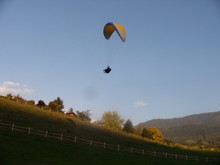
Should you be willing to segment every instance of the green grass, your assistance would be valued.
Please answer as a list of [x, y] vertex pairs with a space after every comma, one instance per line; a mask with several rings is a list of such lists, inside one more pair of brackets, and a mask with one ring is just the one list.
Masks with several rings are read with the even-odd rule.
[[20, 133], [12, 132], [0, 129], [0, 156], [0, 164], [7, 165], [45, 165], [68, 165], [72, 164], [83, 165], [93, 164], [102, 165], [149, 165], [167, 165], [165, 164], [174, 165], [193, 165], [218, 164], [216, 163], [211, 163], [191, 161], [179, 160], [175, 160], [155, 158], [147, 156], [138, 155], [127, 153], [119, 152], [86, 146], [86, 145], [75, 144], [70, 142], [66, 142], [42, 137]]
[[[156, 158], [130, 154], [131, 153], [123, 153], [96, 148], [67, 142], [63, 142], [49, 138], [44, 138], [39, 136], [29, 135], [23, 133], [13, 132], [0, 128], [0, 164], [10, 165], [13, 164], [53, 164], [53, 165], [60, 164], [72, 164], [73, 161], [76, 164], [119, 164], [199, 164], [203, 162], [186, 161], [161, 159]], [[60, 133], [67, 135], [80, 137], [86, 139], [109, 143], [115, 145], [120, 144], [120, 146], [144, 149], [149, 151], [166, 152], [175, 154], [210, 157], [214, 157], [219, 156], [219, 153], [207, 152], [201, 152], [185, 150], [177, 147], [171, 147], [147, 141], [139, 138], [135, 138], [121, 133], [117, 133], [109, 130], [86, 123], [80, 121], [62, 114], [59, 114], [41, 109], [34, 106], [27, 105], [8, 100], [4, 98], [0, 97], [0, 122], [10, 123], [14, 123], [17, 125], [31, 127], [37, 129]]]

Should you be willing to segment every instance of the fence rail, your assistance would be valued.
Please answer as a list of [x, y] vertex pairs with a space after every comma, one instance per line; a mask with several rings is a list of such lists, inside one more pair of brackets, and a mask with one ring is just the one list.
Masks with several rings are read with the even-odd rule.
[[216, 162], [216, 163], [220, 162], [220, 158], [201, 157], [195, 156], [186, 155], [182, 155], [167, 153], [152, 151], [148, 151], [143, 149], [139, 149], [131, 147], [126, 147], [118, 145], [109, 144], [104, 142], [100, 142], [86, 139], [74, 136], [65, 136], [64, 134], [60, 134], [52, 132], [50, 132], [47, 130], [39, 130], [34, 128], [28, 127], [20, 126], [13, 124], [4, 123], [0, 123], [0, 127], [6, 128], [11, 130], [12, 131], [25, 132], [28, 134], [34, 134], [57, 139], [67, 141], [69, 141], [80, 144], [84, 144], [95, 147], [99, 147], [100, 148], [114, 150], [118, 152], [127, 152], [141, 155], [145, 155], [159, 158], [172, 159], [176, 159], [190, 161], [199, 161], [212, 162]]

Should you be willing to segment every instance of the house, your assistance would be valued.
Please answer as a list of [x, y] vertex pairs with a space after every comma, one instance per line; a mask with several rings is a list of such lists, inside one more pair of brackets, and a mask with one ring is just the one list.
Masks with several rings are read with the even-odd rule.
[[67, 112], [66, 115], [72, 117], [77, 117], [77, 115], [73, 112]]

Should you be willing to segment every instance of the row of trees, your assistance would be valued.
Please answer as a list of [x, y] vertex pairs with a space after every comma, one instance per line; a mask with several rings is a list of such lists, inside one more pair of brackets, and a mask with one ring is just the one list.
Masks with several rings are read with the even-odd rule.
[[108, 111], [103, 114], [101, 121], [101, 125], [107, 128], [109, 128], [113, 130], [127, 132], [125, 133], [132, 134], [133, 134], [157, 141], [162, 142], [164, 141], [164, 138], [162, 134], [158, 129], [154, 127], [148, 128], [141, 128], [143, 127], [134, 128], [131, 120], [127, 120], [124, 124], [124, 121], [119, 114], [115, 111]]
[[[11, 100], [14, 101], [30, 105], [36, 106], [45, 110], [50, 110], [59, 113], [66, 113], [62, 110], [64, 109], [64, 105], [63, 100], [59, 97], [51, 101], [47, 104], [42, 100], [39, 100], [36, 104], [34, 100], [26, 100], [20, 96], [18, 95], [14, 96], [10, 93], [5, 96], [6, 98]], [[76, 113], [74, 113], [73, 108], [70, 108], [66, 114], [77, 118], [84, 121], [91, 121], [90, 115], [91, 117], [91, 111], [89, 110], [81, 111], [77, 110]]]
[[18, 101], [16, 102], [24, 103], [30, 105], [36, 105], [38, 107], [46, 109], [49, 109], [55, 111], [64, 113], [63, 112], [64, 107], [63, 100], [59, 97], [58, 97], [54, 100], [49, 102], [48, 106], [47, 104], [44, 104], [46, 103], [42, 100], [39, 100], [37, 104], [35, 104], [35, 101], [33, 100], [26, 100], [20, 96], [19, 95], [13, 96], [13, 95], [9, 93], [9, 94], [6, 95], [7, 98], [11, 100]]

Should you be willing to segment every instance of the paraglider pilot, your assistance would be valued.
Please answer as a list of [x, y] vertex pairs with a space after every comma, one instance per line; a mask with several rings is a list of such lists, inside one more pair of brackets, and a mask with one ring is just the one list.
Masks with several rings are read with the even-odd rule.
[[111, 69], [108, 65], [107, 68], [103, 70], [105, 74], [106, 72], [106, 74], [110, 73]]

